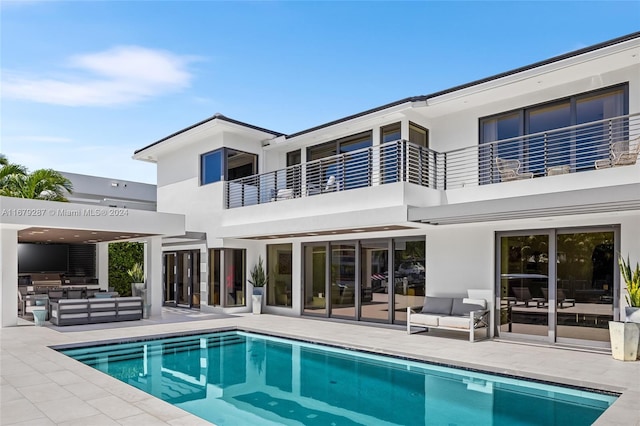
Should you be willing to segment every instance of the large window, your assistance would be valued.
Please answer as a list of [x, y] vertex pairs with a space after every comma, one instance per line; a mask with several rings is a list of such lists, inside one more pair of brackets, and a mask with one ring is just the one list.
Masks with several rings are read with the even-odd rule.
[[[372, 146], [372, 134], [370, 130], [362, 133], [308, 148], [307, 155], [308, 161], [323, 160], [309, 165], [307, 169], [307, 185], [311, 188], [317, 188], [321, 192], [325, 192], [369, 186], [370, 174], [369, 175], [370, 152], [366, 150], [353, 153], [355, 151], [364, 149]], [[349, 154], [340, 159], [330, 158], [339, 154]]]
[[253, 175], [257, 173], [257, 155], [227, 148], [223, 148], [201, 155], [201, 185], [216, 182], [223, 180], [232, 180]]
[[544, 133], [537, 136], [517, 139], [510, 142], [497, 144], [491, 147], [487, 146], [481, 149], [482, 162], [481, 173], [481, 182], [486, 183], [499, 181], [497, 171], [493, 169], [493, 175], [487, 169], [492, 169], [496, 157], [507, 159], [517, 159], [523, 164], [520, 172], [528, 171], [540, 176], [545, 175], [548, 168], [566, 165], [573, 171], [593, 169], [595, 160], [609, 157], [609, 143], [616, 141], [609, 140], [608, 123], [595, 123], [591, 126], [581, 126], [573, 131], [559, 132], [550, 132], [556, 129], [595, 122], [628, 114], [628, 84], [582, 94], [540, 105], [528, 107], [480, 119], [480, 144], [487, 144], [497, 141], [538, 133]]
[[267, 304], [273, 306], [281, 306], [292, 307], [292, 244], [276, 244], [267, 246], [267, 273], [268, 277], [267, 292]]

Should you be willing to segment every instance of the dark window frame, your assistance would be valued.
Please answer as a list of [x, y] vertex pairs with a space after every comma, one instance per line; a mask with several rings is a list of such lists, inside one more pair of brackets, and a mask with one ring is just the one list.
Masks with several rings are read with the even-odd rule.
[[[569, 104], [569, 110], [570, 122], [567, 126], [574, 126], [578, 124], [577, 115], [577, 105], [583, 99], [595, 96], [622, 91], [622, 116], [629, 115], [629, 82], [625, 82], [605, 87], [571, 95], [534, 104], [525, 106], [478, 118], [478, 145], [482, 153], [488, 149], [487, 144], [501, 140], [500, 138], [493, 140], [485, 141], [484, 138], [485, 131], [484, 124], [497, 119], [514, 115], [518, 116], [518, 135], [513, 137], [524, 137], [530, 134], [530, 112], [555, 105]], [[490, 176], [481, 179], [481, 184], [493, 182], [500, 179], [494, 174], [498, 173], [493, 169], [492, 158], [489, 167], [491, 169]], [[523, 139], [519, 151], [518, 160], [523, 161], [528, 151], [528, 144]], [[549, 129], [550, 132], [555, 129]]]
[[[228, 161], [229, 152], [232, 151], [238, 153], [249, 155], [254, 157], [253, 166], [251, 175], [258, 174], [258, 167], [259, 155], [254, 153], [239, 150], [234, 148], [227, 147], [223, 147], [201, 154], [200, 157], [200, 186], [208, 185], [209, 184], [229, 180]], [[209, 181], [205, 181], [205, 174], [206, 170], [205, 165], [205, 160], [207, 157], [219, 153], [221, 154], [221, 178]]]

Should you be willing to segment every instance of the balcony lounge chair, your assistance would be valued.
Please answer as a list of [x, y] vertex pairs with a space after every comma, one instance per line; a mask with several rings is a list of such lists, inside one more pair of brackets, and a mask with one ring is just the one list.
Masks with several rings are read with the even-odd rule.
[[496, 165], [502, 181], [503, 182], [533, 178], [533, 172], [519, 172], [520, 166], [520, 161], [516, 159], [503, 159], [499, 157], [496, 157]]
[[[557, 302], [560, 308], [564, 308], [564, 304], [567, 303], [568, 305], [570, 302], [572, 307], [575, 307], [575, 299], [569, 298], [567, 298], [565, 294], [563, 289], [557, 288], [556, 293]], [[546, 288], [541, 288], [542, 292], [547, 302], [548, 300], [548, 289]]]
[[640, 136], [631, 141], [622, 141], [613, 143], [611, 146], [610, 158], [604, 159], [595, 160], [595, 168], [598, 169], [608, 168], [627, 165], [632, 165], [636, 163], [640, 150]]
[[545, 298], [532, 297], [532, 296], [528, 287], [512, 287], [512, 290], [518, 302], [523, 302], [525, 307], [529, 307], [529, 303], [536, 303], [537, 308], [543, 307], [546, 302]]
[[294, 198], [294, 194], [293, 189], [289, 188], [285, 188], [281, 189], [278, 189], [274, 198], [272, 198], [272, 201], [278, 201], [282, 200], [293, 199]]
[[329, 192], [337, 190], [337, 188], [336, 179], [334, 175], [332, 175], [328, 178], [324, 191], [322, 192]]

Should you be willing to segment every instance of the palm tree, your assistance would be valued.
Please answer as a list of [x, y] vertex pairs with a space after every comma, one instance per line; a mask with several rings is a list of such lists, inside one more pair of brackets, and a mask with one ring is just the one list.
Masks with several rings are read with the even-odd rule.
[[30, 173], [27, 170], [24, 166], [9, 163], [5, 156], [0, 153], [0, 195], [21, 198], [38, 199], [54, 201], [68, 201], [65, 196], [65, 193], [72, 193], [72, 182], [56, 171], [51, 169], [40, 169]]

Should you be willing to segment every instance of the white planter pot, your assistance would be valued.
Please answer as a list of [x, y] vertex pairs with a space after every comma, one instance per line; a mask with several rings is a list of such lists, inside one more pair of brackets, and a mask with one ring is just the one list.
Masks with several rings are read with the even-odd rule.
[[627, 322], [637, 323], [640, 324], [640, 307], [625, 307], [626, 321]]
[[640, 324], [624, 322], [609, 321], [609, 327], [612, 355], [614, 359], [625, 361], [635, 361], [638, 357], [638, 353], [640, 338]]
[[262, 310], [262, 295], [252, 295], [252, 300], [253, 314], [261, 314]]

